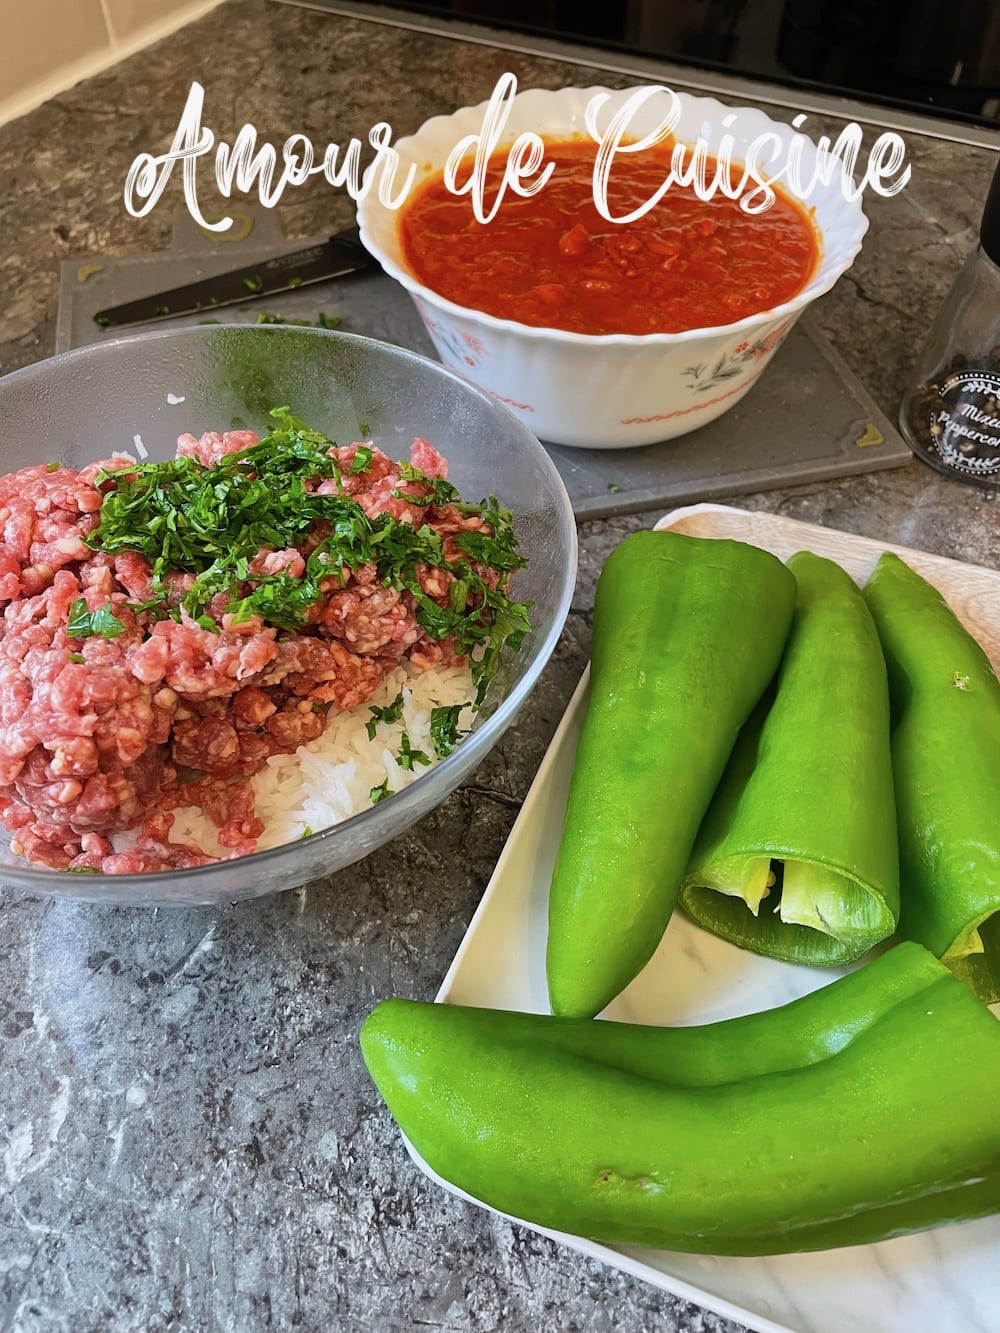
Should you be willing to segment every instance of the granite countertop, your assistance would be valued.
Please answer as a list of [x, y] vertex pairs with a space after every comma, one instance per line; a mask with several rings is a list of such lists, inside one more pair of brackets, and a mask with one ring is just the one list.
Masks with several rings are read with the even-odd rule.
[[[144, 1330], [459, 1330], [728, 1330], [738, 1327], [446, 1196], [415, 1171], [360, 1062], [355, 1035], [363, 1015], [385, 994], [432, 997], [465, 930], [533, 775], [587, 658], [594, 580], [605, 555], [622, 536], [659, 516], [649, 514], [582, 525], [579, 585], [561, 643], [522, 716], [470, 781], [411, 832], [346, 873], [282, 896], [215, 910], [152, 911], [104, 909], [4, 892], [0, 971], [0, 1148], [6, 1181], [0, 1209], [0, 1330]], [[51, 353], [60, 259], [80, 254], [140, 253], [168, 244], [170, 208], [137, 222], [123, 211], [120, 188], [135, 152], [167, 147], [191, 79], [204, 83], [211, 123], [230, 136], [246, 120], [274, 142], [297, 130], [340, 142], [387, 118], [400, 136], [430, 116], [487, 97], [501, 71], [514, 69], [523, 86], [580, 82], [579, 67], [255, 0], [234, 0], [179, 33], [0, 130], [1, 372]], [[853, 269], [816, 308], [816, 320], [891, 419], [927, 325], [971, 245], [994, 162], [990, 152], [912, 135], [913, 183], [895, 200], [870, 199], [871, 232]], [[915, 462], [902, 470], [744, 497], [741, 504], [994, 566], [1000, 565], [997, 497], [950, 481]], [[287, 195], [282, 220], [293, 237], [348, 224], [352, 210], [347, 195], [312, 186]]]

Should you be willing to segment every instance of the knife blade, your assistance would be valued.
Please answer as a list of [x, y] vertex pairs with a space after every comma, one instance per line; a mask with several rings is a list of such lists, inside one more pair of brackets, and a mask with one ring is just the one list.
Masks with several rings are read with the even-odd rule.
[[154, 322], [184, 314], [199, 313], [256, 299], [371, 268], [377, 264], [361, 243], [358, 228], [352, 228], [317, 244], [191, 283], [102, 310], [93, 317], [101, 328], [121, 327], [139, 323]]

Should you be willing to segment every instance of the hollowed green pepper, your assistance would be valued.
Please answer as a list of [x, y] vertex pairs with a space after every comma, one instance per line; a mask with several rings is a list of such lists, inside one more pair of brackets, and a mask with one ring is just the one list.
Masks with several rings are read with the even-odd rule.
[[404, 1133], [431, 1167], [446, 1180], [501, 1211], [540, 1225], [607, 1241], [717, 1254], [756, 1255], [862, 1244], [1000, 1210], [1000, 1025], [980, 1002], [922, 947], [906, 942], [859, 971], [780, 1009], [697, 1028], [668, 1029], [391, 1000], [376, 1008], [362, 1028], [361, 1045], [369, 1071]]
[[1000, 998], [1000, 790], [1000, 684], [983, 650], [957, 619], [938, 592], [894, 554], [884, 554], [864, 591], [880, 636], [887, 663], [894, 720], [892, 747], [898, 815], [902, 895], [899, 930], [902, 937], [923, 943], [990, 1004]]
[[790, 572], [770, 553], [738, 542], [693, 538], [678, 533], [643, 531], [630, 536], [611, 553], [601, 574], [596, 593], [589, 700], [576, 758], [561, 841], [550, 894], [547, 975], [553, 1013], [592, 1017], [620, 992], [652, 956], [669, 921], [694, 837], [743, 723], [768, 684], [778, 664], [792, 614], [796, 585]]
[[778, 959], [822, 966], [849, 963], [894, 932], [899, 912], [898, 851], [889, 740], [889, 703], [886, 670], [876, 628], [862, 595], [850, 576], [833, 562], [804, 551], [787, 561], [798, 582], [795, 614], [772, 698], [766, 697], [744, 728], [698, 836], [680, 895], [681, 908], [698, 924], [741, 946]]

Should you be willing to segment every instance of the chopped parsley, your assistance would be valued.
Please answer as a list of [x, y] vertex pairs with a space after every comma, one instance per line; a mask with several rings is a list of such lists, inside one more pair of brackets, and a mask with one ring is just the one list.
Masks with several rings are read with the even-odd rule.
[[421, 470], [410, 464], [404, 462], [399, 465], [400, 478], [406, 482], [419, 484], [429, 488], [429, 493], [425, 496], [416, 496], [405, 490], [396, 489], [391, 492], [393, 497], [405, 499], [409, 503], [421, 506], [453, 504], [463, 512], [470, 513], [479, 513], [480, 506], [463, 504], [459, 493], [455, 487], [443, 478], [431, 478]]
[[82, 639], [97, 635], [107, 639], [115, 639], [125, 632], [125, 625], [113, 613], [110, 603], [106, 603], [95, 612], [90, 612], [85, 599], [80, 597], [70, 605], [67, 633], [69, 637]]
[[354, 475], [362, 473], [368, 470], [372, 464], [373, 452], [372, 448], [366, 445], [359, 444], [349, 470], [349, 475]]
[[373, 805], [387, 798], [396, 794], [396, 793], [390, 790], [388, 784], [388, 778], [383, 783], [370, 789], [370, 799]]
[[[370, 515], [342, 489], [343, 469], [331, 454], [334, 443], [283, 408], [271, 411], [269, 432], [251, 448], [224, 456], [210, 467], [188, 456], [98, 474], [97, 485], [107, 485], [98, 524], [86, 540], [92, 548], [111, 554], [136, 550], [149, 561], [154, 595], [134, 610], [180, 619], [182, 612], [207, 629], [219, 628], [206, 611], [215, 597], [237, 623], [255, 616], [282, 631], [299, 631], [336, 579], [342, 586], [361, 565], [375, 564], [382, 585], [410, 593], [417, 621], [432, 639], [453, 638], [458, 652], [469, 657], [480, 703], [506, 644], [515, 652], [529, 628], [528, 605], [512, 601], [502, 586], [494, 589], [483, 568], [507, 574], [523, 565], [509, 513], [492, 497], [478, 505], [462, 504], [453, 486], [404, 463], [401, 478], [428, 487], [428, 497], [403, 496], [418, 506], [453, 504], [464, 514], [480, 514], [493, 531], [457, 533], [446, 556], [441, 537], [429, 524], [412, 525], [385, 513]], [[251, 572], [250, 565], [261, 549], [303, 548], [319, 524], [323, 535], [308, 555], [302, 575]], [[90, 616], [81, 598], [78, 637], [93, 633], [115, 638], [125, 628], [106, 607]], [[446, 570], [452, 577], [448, 604], [442, 607], [424, 591], [418, 571], [427, 566]], [[195, 575], [191, 585], [178, 600], [171, 595], [166, 576], [177, 571]], [[350, 472], [369, 468], [373, 451], [365, 444], [357, 449]], [[319, 494], [315, 485], [332, 481], [329, 493]]]
[[403, 702], [403, 694], [401, 690], [391, 703], [383, 707], [371, 706], [371, 716], [366, 725], [368, 740], [374, 740], [378, 723], [392, 723], [400, 720], [402, 716]]
[[60, 462], [55, 461], [46, 464], [46, 473], [52, 473], [60, 469], [62, 465]]
[[507, 573], [523, 566], [524, 561], [517, 553], [515, 544], [511, 539], [513, 534], [511, 510], [500, 506], [496, 498], [491, 496], [473, 512], [481, 512], [483, 520], [493, 529], [493, 535], [478, 531], [467, 531], [459, 533], [454, 539], [455, 546], [471, 559], [483, 565], [502, 572]]
[[330, 314], [320, 311], [316, 320], [286, 316], [276, 312], [263, 310], [256, 312], [256, 323], [264, 325], [276, 325], [300, 327], [314, 327], [326, 329], [338, 329], [342, 324], [342, 317], [336, 314]]
[[247, 290], [253, 293], [258, 293], [262, 291], [263, 287], [263, 281], [261, 277], [257, 275], [253, 275], [243, 279], [243, 284]]
[[284, 316], [275, 312], [263, 310], [256, 312], [256, 323], [264, 325], [293, 325], [302, 326], [311, 325], [311, 321], [303, 319], [296, 319]]
[[67, 655], [67, 661], [76, 664], [82, 664], [86, 662], [85, 656], [81, 653], [73, 652], [69, 652]]
[[412, 771], [415, 763], [426, 765], [432, 764], [432, 759], [424, 751], [412, 749], [408, 733], [403, 731], [397, 760], [401, 768], [408, 771]]
[[464, 704], [455, 705], [435, 707], [431, 710], [430, 725], [431, 740], [438, 758], [445, 758], [454, 751], [462, 734], [459, 730], [458, 721]]

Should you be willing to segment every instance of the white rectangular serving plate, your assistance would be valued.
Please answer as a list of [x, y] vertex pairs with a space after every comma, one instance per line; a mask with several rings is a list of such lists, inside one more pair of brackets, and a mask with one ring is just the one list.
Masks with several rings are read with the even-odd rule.
[[[602, 1244], [533, 1226], [563, 1244], [764, 1333], [994, 1333], [1000, 1326], [1000, 1216], [863, 1247], [767, 1258], [722, 1258]], [[544, 963], [548, 892], [583, 713], [587, 679], [583, 676], [545, 756], [482, 899], [439, 992], [437, 1001], [548, 1013]], [[708, 935], [677, 912], [650, 964], [604, 1012], [604, 1017], [650, 1024], [694, 1025], [774, 1007], [825, 985], [841, 971], [809, 969], [762, 958]], [[655, 526], [697, 536], [747, 541], [784, 558], [803, 548], [835, 560], [862, 583], [883, 551], [892, 549], [934, 584], [1000, 668], [1000, 573], [781, 517], [704, 503], [673, 511]], [[407, 1143], [420, 1168], [449, 1191], [470, 1198], [437, 1176]]]

